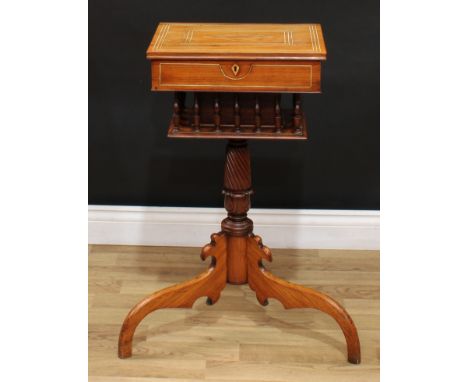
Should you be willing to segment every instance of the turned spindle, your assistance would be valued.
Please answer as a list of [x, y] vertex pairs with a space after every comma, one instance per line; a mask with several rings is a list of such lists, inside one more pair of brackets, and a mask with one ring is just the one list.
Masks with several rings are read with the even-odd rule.
[[301, 99], [300, 94], [296, 93], [294, 94], [293, 95], [293, 100], [294, 114], [293, 121], [296, 135], [297, 134], [302, 134], [302, 116]]
[[220, 105], [218, 95], [216, 94], [214, 98], [214, 110], [213, 121], [215, 126], [216, 132], [219, 132], [220, 130]]
[[239, 98], [237, 92], [234, 96], [234, 121], [235, 131], [238, 133], [240, 133], [240, 113]]
[[260, 108], [259, 99], [258, 95], [255, 95], [255, 124], [256, 132], [259, 133], [261, 132], [261, 123]]
[[278, 93], [263, 95], [259, 93], [250, 94], [234, 92], [212, 93], [194, 92], [190, 107], [186, 108], [186, 92], [177, 92], [174, 101], [173, 121], [168, 136], [173, 137], [200, 137], [236, 139], [243, 138], [245, 134], [250, 134], [267, 139], [293, 139], [302, 140], [307, 139], [307, 128], [299, 94], [293, 94], [293, 107], [285, 108], [282, 104], [282, 95]]
[[280, 94], [276, 94], [275, 97], [275, 105], [274, 109], [275, 115], [274, 119], [275, 125], [275, 131], [278, 133], [282, 132], [281, 131], [281, 127], [282, 123], [281, 118], [281, 108], [280, 104], [281, 102], [281, 98]]
[[173, 120], [174, 128], [177, 129], [180, 125], [180, 101], [179, 96], [177, 92], [174, 93], [173, 112]]
[[200, 124], [200, 108], [199, 103], [198, 94], [196, 91], [194, 94], [194, 104], [193, 108], [194, 112], [193, 117], [193, 125], [195, 129], [196, 132], [199, 132]]

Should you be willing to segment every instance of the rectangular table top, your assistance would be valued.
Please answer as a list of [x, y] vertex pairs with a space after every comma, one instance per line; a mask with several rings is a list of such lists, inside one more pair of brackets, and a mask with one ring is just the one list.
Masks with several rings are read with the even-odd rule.
[[256, 24], [222, 23], [169, 23], [163, 22], [158, 25], [156, 32], [147, 50], [147, 59], [216, 59], [226, 59], [237, 60], [241, 59], [292, 60], [326, 60], [326, 49], [320, 24]]

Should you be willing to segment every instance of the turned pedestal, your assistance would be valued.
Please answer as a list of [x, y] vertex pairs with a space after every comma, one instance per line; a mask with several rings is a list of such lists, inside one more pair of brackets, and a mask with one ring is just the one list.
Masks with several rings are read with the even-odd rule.
[[[132, 356], [132, 341], [137, 325], [150, 313], [161, 308], [190, 308], [199, 297], [206, 297], [209, 305], [217, 302], [226, 284], [249, 284], [261, 305], [267, 305], [269, 297], [279, 300], [285, 308], [315, 308], [331, 316], [341, 328], [347, 344], [348, 362], [360, 363], [360, 346], [357, 330], [350, 316], [340, 305], [330, 297], [313, 289], [290, 283], [275, 276], [266, 270], [263, 262], [272, 260], [271, 252], [253, 232], [253, 222], [248, 216], [252, 186], [248, 139], [303, 140], [307, 138], [307, 128], [301, 102], [301, 93], [320, 92], [321, 61], [325, 59], [326, 51], [320, 26], [316, 24], [201, 24], [166, 23], [159, 26], [147, 53], [152, 65], [152, 90], [174, 91], [174, 101], [168, 136], [175, 138], [194, 138], [227, 139], [223, 191], [227, 216], [221, 223], [221, 231], [211, 235], [211, 242], [202, 248], [201, 259], [212, 258], [207, 270], [193, 279], [154, 293], [140, 302], [129, 312], [122, 325], [118, 348], [118, 357], [125, 358]], [[282, 93], [292, 93], [290, 108], [282, 99]]]
[[124, 358], [131, 356], [132, 340], [136, 328], [143, 318], [152, 311], [163, 308], [190, 308], [198, 298], [206, 296], [208, 305], [214, 304], [220, 297], [221, 292], [227, 283], [234, 284], [249, 284], [261, 305], [267, 305], [269, 298], [276, 298], [287, 308], [315, 308], [332, 316], [341, 328], [347, 343], [349, 363], [360, 363], [360, 346], [357, 331], [351, 318], [338, 303], [326, 295], [312, 289], [290, 283], [274, 276], [265, 269], [263, 260], [272, 261], [271, 251], [263, 245], [260, 237], [253, 234], [253, 222], [247, 216], [247, 212], [250, 207], [251, 183], [250, 156], [246, 140], [231, 140], [227, 143], [223, 194], [228, 215], [221, 223], [222, 231], [212, 235], [211, 242], [204, 247], [201, 254], [202, 260], [212, 256], [211, 265], [207, 271], [190, 281], [164, 289], [149, 296], [132, 309], [123, 323], [119, 341], [119, 357]]

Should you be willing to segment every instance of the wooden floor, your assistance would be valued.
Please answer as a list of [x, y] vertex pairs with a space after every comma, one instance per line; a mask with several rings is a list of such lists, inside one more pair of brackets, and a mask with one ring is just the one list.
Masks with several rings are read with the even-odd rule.
[[362, 345], [362, 365], [347, 364], [345, 340], [335, 321], [323, 313], [310, 309], [284, 310], [278, 301], [271, 300], [268, 307], [261, 307], [248, 286], [227, 286], [219, 302], [212, 306], [207, 306], [204, 299], [198, 299], [193, 310], [171, 309], [156, 311], [143, 320], [136, 332], [134, 342], [134, 357], [122, 360], [117, 357], [117, 341], [121, 324], [129, 309], [147, 294], [192, 277], [208, 267], [199, 258], [200, 248], [114, 246], [91, 245], [89, 249], [89, 373], [91, 382], [190, 382], [201, 381], [324, 382], [333, 381], [362, 382], [379, 380], [379, 251], [299, 250], [273, 250], [273, 263], [267, 265], [273, 273], [290, 281], [313, 287], [327, 293], [344, 305], [356, 323]]

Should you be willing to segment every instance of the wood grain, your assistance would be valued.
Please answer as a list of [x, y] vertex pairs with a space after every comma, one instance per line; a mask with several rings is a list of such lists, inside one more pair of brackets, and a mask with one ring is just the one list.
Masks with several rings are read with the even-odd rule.
[[260, 236], [250, 236], [247, 242], [248, 254], [248, 279], [249, 285], [255, 292], [258, 300], [261, 305], [267, 305], [269, 298], [274, 298], [280, 301], [286, 309], [299, 308], [312, 308], [317, 309], [333, 317], [341, 328], [346, 339], [348, 355], [348, 362], [356, 364], [361, 363], [361, 358], [360, 343], [356, 327], [354, 323], [349, 315], [342, 306], [330, 297], [318, 291], [299, 285], [288, 282], [274, 275], [266, 270], [262, 264], [262, 260], [272, 261], [272, 255], [270, 250], [262, 244]]
[[[342, 306], [330, 297], [318, 291], [290, 283], [271, 274], [264, 269], [261, 259], [272, 260], [271, 250], [262, 244], [261, 238], [252, 234], [254, 222], [246, 216], [250, 207], [251, 181], [250, 155], [246, 139], [228, 140], [226, 155], [223, 191], [225, 198], [224, 204], [228, 215], [221, 223], [222, 232], [212, 235], [211, 242], [202, 249], [202, 259], [212, 255], [213, 261], [210, 269], [196, 278], [152, 294], [134, 307], [125, 319], [120, 332], [118, 353], [120, 358], [129, 358], [132, 354], [132, 341], [135, 330], [144, 317], [156, 309], [167, 308], [190, 308], [199, 297], [208, 296], [208, 303], [213, 305], [218, 299], [227, 282], [236, 285], [247, 283], [255, 292], [260, 305], [267, 305], [267, 297], [273, 297], [280, 301], [286, 309], [297, 308], [315, 308], [333, 317], [339, 325], [347, 342], [347, 357], [349, 362], [356, 364], [361, 363], [360, 343], [356, 328], [350, 316]], [[178, 104], [183, 105], [185, 97], [176, 94], [173, 113], [177, 114]], [[300, 101], [298, 95], [293, 99], [297, 110], [296, 115], [300, 115]], [[214, 96], [214, 110], [217, 111], [218, 96]], [[258, 97], [255, 98], [256, 109], [259, 109]]]
[[233, 23], [164, 23], [159, 24], [147, 51], [147, 58], [195, 57], [199, 56], [229, 59], [245, 58], [250, 56], [256, 59], [266, 57], [297, 59], [299, 57], [318, 60], [326, 58], [326, 49], [321, 26], [317, 24], [263, 24]]
[[321, 89], [321, 62], [326, 59], [326, 49], [320, 24], [231, 24], [209, 23], [160, 23], [147, 50], [147, 58], [151, 60], [152, 82], [152, 90], [157, 91], [269, 92], [288, 92], [319, 93]]
[[[235, 61], [193, 60], [181, 62], [172, 60], [168, 61], [152, 60], [151, 66], [152, 70], [152, 91], [191, 91], [195, 90], [204, 91], [247, 92], [296, 92], [321, 93], [321, 62], [294, 61], [267, 61], [261, 62], [251, 61]], [[232, 68], [237, 64], [240, 68], [239, 72], [235, 75]]]
[[[129, 360], [121, 360], [116, 357], [118, 339], [121, 322], [134, 302], [153, 291], [190, 278], [195, 274], [203, 272], [207, 265], [198, 259], [199, 248], [172, 247], [102, 246], [92, 245], [89, 257], [89, 271], [93, 276], [89, 278], [89, 381], [94, 382], [181, 382], [219, 381], [228, 382], [248, 381], [277, 382], [305, 381], [362, 382], [379, 380], [379, 253], [375, 251], [314, 250], [274, 249], [274, 261], [268, 268], [275, 274], [302, 282], [307, 286], [318, 286], [320, 290], [329, 293], [348, 310], [358, 328], [361, 342], [362, 362], [359, 366], [345, 363], [346, 346], [341, 330], [332, 318], [315, 309], [301, 309], [285, 310], [279, 301], [272, 299], [267, 307], [260, 306], [248, 285], [227, 285], [220, 300], [214, 306], [207, 306], [202, 299], [196, 301], [192, 309], [163, 309], [147, 316], [135, 332], [133, 350], [135, 357]], [[328, 280], [323, 287], [316, 280]]]
[[[253, 129], [249, 136], [260, 135], [266, 126], [281, 139], [288, 126], [284, 121], [278, 94], [272, 94], [266, 108], [262, 108], [260, 92], [293, 92], [293, 109], [291, 126], [297, 136], [305, 136], [305, 127], [299, 91], [308, 92], [320, 91], [320, 62], [326, 54], [320, 27], [314, 24], [200, 24], [164, 23], [159, 26], [148, 51], [148, 56], [152, 61], [152, 78], [153, 90], [174, 90], [173, 115], [169, 134], [179, 134], [179, 130], [190, 129], [191, 134], [200, 135], [209, 118], [208, 128], [213, 128], [216, 138], [224, 138], [222, 118], [232, 114], [232, 134], [240, 134], [248, 121], [244, 114], [251, 114]], [[269, 272], [263, 266], [262, 260], [272, 261], [271, 251], [262, 244], [260, 237], [253, 235], [253, 222], [246, 216], [250, 207], [251, 181], [250, 156], [246, 140], [237, 135], [235, 139], [230, 139], [227, 145], [223, 191], [228, 215], [221, 223], [222, 232], [212, 235], [211, 242], [202, 249], [202, 259], [212, 256], [211, 267], [197, 277], [154, 293], [143, 300], [128, 313], [121, 327], [118, 346], [119, 358], [129, 358], [132, 354], [133, 338], [137, 327], [149, 313], [161, 308], [191, 308], [199, 297], [206, 296], [209, 306], [217, 302], [226, 284], [247, 284], [255, 293], [259, 304], [266, 306], [269, 297], [278, 300], [287, 309], [313, 308], [325, 313], [337, 322], [347, 342], [347, 358], [350, 363], [359, 364], [361, 360], [360, 342], [355, 324], [343, 306], [322, 292], [285, 281]], [[234, 362], [235, 346], [231, 353], [212, 362], [214, 374], [209, 374], [208, 361], [205, 377], [223, 377], [222, 367]], [[209, 107], [200, 95], [195, 95], [191, 115], [187, 114], [185, 89], [214, 93], [206, 99]], [[252, 102], [248, 108], [240, 94], [231, 93], [232, 105], [221, 102], [220, 92], [254, 92]], [[239, 327], [238, 316], [232, 315], [233, 326]], [[203, 322], [215, 329], [217, 322]], [[250, 62], [245, 56], [253, 54], [255, 58]], [[248, 346], [245, 354], [256, 353]], [[180, 58], [172, 63], [171, 54]], [[273, 60], [257, 62], [267, 57]], [[241, 59], [229, 61], [238, 55]], [[194, 348], [185, 346], [182, 351]], [[216, 56], [214, 61], [208, 60], [212, 56]], [[194, 363], [196, 369], [201, 364]], [[283, 60], [286, 56], [293, 59]], [[278, 36], [284, 36], [280, 42]], [[96, 300], [92, 296], [91, 304]]]
[[197, 277], [183, 283], [169, 287], [154, 293], [143, 300], [139, 303], [129, 312], [122, 325], [119, 340], [119, 349], [118, 354], [120, 358], [129, 358], [132, 354], [132, 342], [135, 330], [140, 323], [147, 315], [155, 310], [165, 308], [190, 308], [198, 298], [205, 296], [209, 297], [207, 301], [210, 305], [216, 303], [220, 296], [222, 290], [226, 284], [226, 239], [224, 234], [213, 234], [211, 242], [204, 247], [201, 254], [203, 261], [208, 257], [213, 257], [212, 263], [209, 269]]

